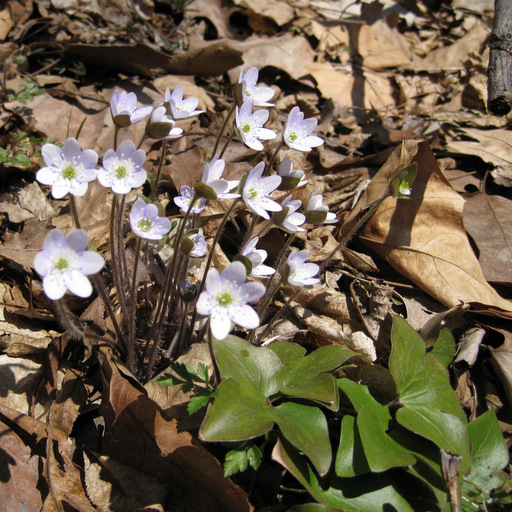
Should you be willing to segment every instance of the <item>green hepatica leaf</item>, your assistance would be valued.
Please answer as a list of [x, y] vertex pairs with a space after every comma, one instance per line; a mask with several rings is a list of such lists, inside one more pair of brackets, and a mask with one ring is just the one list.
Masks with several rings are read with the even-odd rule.
[[436, 356], [446, 367], [452, 362], [455, 350], [455, 341], [451, 332], [447, 329], [443, 329], [439, 334], [438, 338], [434, 344], [432, 348], [431, 354]]
[[414, 406], [400, 408], [396, 414], [396, 419], [401, 425], [415, 433], [428, 439], [435, 443], [439, 448], [461, 456], [462, 460], [459, 466], [459, 474], [466, 474], [469, 470], [471, 464], [469, 450], [469, 442], [467, 428], [466, 424], [457, 417], [439, 410], [434, 410], [430, 407]]
[[265, 433], [272, 428], [274, 421], [272, 417], [272, 409], [267, 403], [265, 397], [255, 393], [253, 389], [245, 387], [232, 379], [225, 379], [218, 387], [218, 395], [208, 409], [206, 416], [200, 429], [200, 437], [207, 441], [237, 441], [252, 438]]
[[286, 468], [308, 491], [316, 501], [320, 504], [340, 510], [352, 512], [382, 512], [387, 510], [397, 512], [414, 512], [413, 509], [393, 485], [393, 481], [388, 477], [387, 473], [373, 474], [352, 478], [333, 478], [327, 488], [323, 488], [315, 473], [303, 457], [291, 446], [285, 442], [278, 441], [272, 454], [273, 458]]
[[373, 472], [380, 472], [392, 467], [413, 465], [416, 461], [414, 455], [408, 450], [400, 445], [387, 434], [391, 417], [387, 406], [381, 405], [370, 393], [367, 387], [347, 379], [338, 379], [337, 384], [350, 399], [357, 413], [357, 427], [368, 465]]
[[465, 417], [456, 394], [451, 387], [448, 372], [445, 366], [436, 356], [426, 353], [424, 342], [414, 329], [408, 325], [403, 318], [395, 317], [391, 334], [392, 348], [389, 363], [389, 369], [395, 381], [400, 403], [405, 406], [416, 406], [427, 407], [452, 414], [465, 422]]
[[255, 390], [256, 393], [265, 398], [277, 392], [278, 387], [275, 375], [281, 369], [282, 364], [278, 356], [271, 350], [265, 347], [257, 347], [252, 345], [247, 341], [234, 336], [229, 336], [223, 340], [214, 340], [213, 343], [214, 350], [220, 371], [225, 378], [231, 378], [238, 382], [243, 388]]
[[393, 467], [413, 465], [416, 461], [415, 456], [409, 451], [401, 446], [395, 441], [387, 435], [386, 431], [388, 427], [388, 423], [382, 421], [381, 417], [374, 409], [367, 407], [363, 407], [357, 417], [357, 424], [367, 460], [372, 471], [377, 472], [381, 472]]
[[301, 451], [309, 458], [320, 475], [325, 475], [331, 466], [332, 455], [327, 422], [322, 412], [319, 408], [291, 402], [286, 402], [272, 409], [272, 415], [285, 438]]
[[[497, 487], [499, 483], [499, 479], [490, 475], [499, 471], [505, 467], [509, 460], [508, 451], [495, 414], [491, 409], [467, 425], [470, 440], [472, 444], [472, 469], [466, 480], [484, 491], [484, 500], [489, 499], [489, 494], [491, 490]], [[466, 485], [466, 489], [474, 491], [474, 487]]]
[[341, 427], [340, 442], [335, 461], [335, 472], [338, 477], [350, 477], [363, 474], [370, 472], [370, 470], [364, 451], [354, 416], [346, 415], [342, 418]]
[[356, 353], [346, 347], [334, 345], [319, 348], [303, 358], [305, 350], [299, 346], [291, 343], [275, 342], [268, 347], [279, 356], [284, 365], [277, 377], [280, 391], [284, 394], [292, 397], [308, 399], [324, 404], [334, 410], [338, 409], [338, 396], [335, 378], [330, 372], [340, 367], [344, 362]]

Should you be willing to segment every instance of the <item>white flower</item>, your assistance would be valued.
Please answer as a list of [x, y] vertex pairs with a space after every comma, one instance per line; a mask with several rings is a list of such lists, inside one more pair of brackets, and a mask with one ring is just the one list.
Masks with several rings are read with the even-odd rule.
[[248, 303], [261, 298], [265, 292], [265, 288], [263, 284], [256, 282], [246, 282], [246, 269], [242, 262], [236, 261], [226, 267], [221, 274], [214, 268], [209, 270], [206, 280], [206, 289], [200, 294], [196, 306], [197, 312], [201, 315], [210, 317], [210, 328], [213, 336], [221, 341], [229, 334], [233, 322], [239, 326], [251, 329], [258, 327], [260, 322], [257, 313]]
[[253, 108], [254, 104], [253, 100], [249, 99], [242, 104], [240, 109], [236, 107], [235, 131], [244, 144], [253, 149], [260, 151], [265, 148], [259, 139], [268, 140], [275, 138], [277, 134], [272, 130], [261, 127], [268, 120], [269, 112], [263, 109], [253, 113]]
[[[265, 277], [275, 273], [275, 269], [269, 266], [263, 264], [263, 262], [267, 257], [267, 251], [260, 249], [256, 249], [256, 246], [259, 240], [258, 236], [251, 238], [242, 251], [241, 255], [248, 260], [250, 268], [248, 269], [249, 273], [248, 275], [252, 277]], [[245, 263], [243, 259], [241, 261]]]
[[132, 231], [138, 236], [144, 239], [151, 240], [159, 240], [171, 230], [171, 223], [169, 219], [158, 216], [158, 209], [156, 205], [152, 204], [146, 204], [144, 200], [139, 197], [134, 203], [130, 212], [130, 223]]
[[173, 118], [176, 120], [181, 119], [185, 119], [205, 112], [201, 110], [195, 110], [198, 104], [198, 99], [194, 97], [183, 99], [184, 89], [183, 85], [178, 85], [171, 95], [169, 88], [167, 88], [165, 93], [164, 104], [167, 108], [167, 114], [171, 113]]
[[316, 225], [321, 224], [332, 224], [337, 222], [336, 215], [330, 212], [328, 206], [322, 204], [323, 198], [321, 194], [317, 194], [318, 191], [315, 191], [308, 201], [305, 210], [306, 219], [307, 223]]
[[305, 215], [295, 212], [301, 206], [302, 202], [299, 200], [292, 200], [292, 195], [290, 195], [281, 203], [282, 209], [281, 211], [273, 214], [272, 219], [275, 224], [291, 232], [295, 232], [306, 231], [299, 226], [305, 224], [306, 219]]
[[278, 187], [281, 181], [280, 177], [275, 175], [262, 178], [262, 174], [265, 166], [265, 162], [259, 162], [250, 172], [245, 181], [242, 192], [242, 196], [245, 204], [250, 210], [268, 220], [270, 217], [267, 211], [280, 211], [282, 206], [267, 196]]
[[258, 69], [255, 67], [251, 67], [244, 75], [243, 68], [241, 69], [238, 81], [238, 83], [242, 85], [242, 99], [244, 102], [248, 99], [252, 99], [254, 103], [254, 106], [273, 106], [274, 104], [266, 102], [274, 96], [274, 90], [267, 86], [256, 86], [258, 79]]
[[75, 196], [83, 196], [87, 190], [88, 182], [93, 181], [97, 175], [97, 171], [96, 167], [98, 159], [97, 153], [89, 149], [81, 152], [80, 146], [77, 140], [69, 137], [61, 148], [53, 144], [44, 144], [41, 151], [46, 167], [41, 168], [36, 174], [36, 178], [41, 184], [53, 186], [51, 192], [54, 198], [59, 199], [70, 193]]
[[281, 176], [282, 180], [281, 184], [277, 189], [283, 191], [301, 187], [307, 184], [309, 181], [304, 179], [305, 175], [304, 171], [300, 170], [293, 171], [293, 164], [291, 160], [286, 156], [281, 163], [278, 168], [277, 175]]
[[300, 111], [299, 107], [295, 106], [290, 112], [284, 128], [283, 137], [284, 141], [290, 148], [306, 152], [311, 151], [312, 148], [323, 144], [323, 140], [319, 137], [310, 135], [317, 125], [317, 120], [313, 118], [304, 119], [304, 113]]
[[319, 278], [315, 278], [319, 271], [319, 266], [313, 263], [307, 263], [305, 262], [308, 256], [308, 250], [302, 250], [300, 251], [293, 251], [289, 256], [286, 263], [284, 271], [285, 280], [286, 284], [297, 287], [311, 286], [320, 282]]
[[202, 229], [194, 229], [187, 233], [182, 237], [180, 246], [183, 253], [187, 256], [193, 258], [202, 258], [206, 255], [207, 249], [207, 243], [203, 233]]
[[59, 229], [54, 229], [45, 238], [42, 251], [37, 254], [34, 261], [34, 268], [43, 278], [43, 287], [46, 294], [50, 299], [55, 300], [62, 298], [67, 290], [82, 298], [90, 297], [92, 291], [92, 285], [86, 276], [99, 272], [105, 264], [103, 258], [99, 253], [87, 250], [88, 240], [86, 232], [82, 230], [75, 230], [67, 236]]
[[[184, 185], [180, 189], [180, 196], [177, 196], [173, 199], [175, 203], [180, 209], [181, 212], [185, 213], [187, 212], [194, 197], [194, 193], [192, 188], [188, 186]], [[194, 204], [190, 210], [190, 213], [195, 214], [199, 214], [204, 210], [206, 203], [206, 198], [199, 198], [194, 201]]]
[[175, 127], [175, 121], [171, 116], [167, 115], [166, 107], [162, 104], [159, 104], [153, 111], [148, 121], [147, 120], [145, 131], [148, 136], [155, 139], [172, 139], [179, 138], [184, 131], [180, 128]]
[[136, 108], [137, 100], [136, 94], [132, 92], [128, 93], [124, 91], [120, 92], [116, 89], [113, 94], [110, 105], [111, 113], [113, 121], [118, 127], [127, 127], [139, 121], [143, 120], [146, 116], [150, 114], [152, 110], [151, 106]]
[[146, 171], [142, 168], [146, 158], [145, 152], [141, 149], [136, 149], [135, 144], [130, 140], [126, 140], [121, 142], [115, 151], [111, 149], [106, 152], [103, 161], [103, 166], [98, 172], [98, 180], [104, 187], [109, 188], [116, 194], [125, 194], [134, 188], [142, 186], [146, 180], [147, 175]]
[[225, 167], [225, 163], [223, 159], [219, 159], [218, 157], [215, 157], [204, 165], [200, 182], [199, 182], [194, 185], [195, 191], [199, 193], [202, 197], [209, 199], [227, 199], [240, 197], [240, 194], [232, 193], [228, 192], [239, 185], [239, 180], [225, 180], [221, 178], [223, 172]]

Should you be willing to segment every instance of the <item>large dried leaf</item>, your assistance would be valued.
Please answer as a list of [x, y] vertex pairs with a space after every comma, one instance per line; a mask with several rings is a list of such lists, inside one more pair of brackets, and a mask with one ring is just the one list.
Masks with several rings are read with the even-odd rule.
[[464, 200], [453, 189], [442, 174], [427, 143], [410, 142], [407, 146], [410, 154], [401, 162], [399, 147], [391, 159], [396, 164], [384, 166], [375, 177], [364, 198], [372, 197], [372, 201], [360, 206], [365, 207], [382, 195], [392, 173], [412, 162], [417, 162], [417, 175], [413, 185], [410, 199], [386, 198], [361, 233], [361, 240], [390, 263], [393, 267], [443, 304], [451, 308], [461, 302], [475, 302], [502, 309], [508, 314], [512, 313], [512, 303], [500, 297], [484, 278], [478, 261], [471, 247], [464, 229], [462, 215]]
[[512, 284], [512, 221], [511, 217], [512, 207], [512, 201], [500, 196], [477, 193], [467, 198], [464, 208], [464, 227], [475, 242], [479, 250], [479, 260], [484, 275], [487, 280], [494, 283]]
[[224, 477], [222, 468], [218, 461], [187, 432], [179, 431], [176, 420], [169, 420], [155, 402], [148, 398], [143, 387], [127, 374], [123, 374], [112, 358], [111, 354], [104, 349], [99, 353], [105, 385], [101, 409], [106, 425], [104, 444], [106, 454], [123, 463], [165, 482], [171, 482], [172, 504], [175, 510], [193, 510], [197, 512], [238, 512], [247, 511], [251, 509], [245, 493], [228, 479]]

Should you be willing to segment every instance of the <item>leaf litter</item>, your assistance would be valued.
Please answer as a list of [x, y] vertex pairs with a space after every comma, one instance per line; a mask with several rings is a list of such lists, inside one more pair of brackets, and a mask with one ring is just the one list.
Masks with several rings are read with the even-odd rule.
[[[184, 84], [186, 93], [197, 97], [206, 117], [192, 121], [185, 136], [174, 144], [163, 167], [167, 193], [194, 183], [220, 129], [231, 86], [237, 81], [240, 67], [256, 66], [275, 92], [277, 112], [268, 127], [295, 103], [309, 116], [316, 116], [325, 145], [296, 162], [310, 180], [300, 199], [319, 189], [340, 220], [337, 227], [316, 228], [306, 237], [298, 237], [317, 262], [323, 261], [366, 211], [386, 196], [389, 179], [410, 163], [418, 164], [410, 201], [386, 198], [345, 247], [334, 255], [328, 281], [322, 288], [302, 291], [282, 312], [282, 320], [269, 334], [311, 346], [343, 344], [362, 354], [351, 373], [358, 382], [389, 387], [385, 345], [389, 314], [409, 317], [425, 340], [436, 339], [431, 330], [447, 326], [460, 338], [459, 358], [452, 367], [459, 397], [472, 418], [489, 406], [498, 414], [503, 434], [510, 446], [512, 428], [510, 371], [511, 263], [509, 224], [512, 152], [508, 132], [510, 118], [496, 118], [486, 114], [487, 41], [492, 23], [492, 3], [458, 1], [434, 11], [427, 2], [222, 1], [195, 0], [181, 12], [172, 9], [180, 2], [96, 2], [16, 0], [0, 12], [0, 61], [4, 78], [0, 114], [0, 169], [4, 177], [0, 196], [2, 300], [0, 418], [3, 457], [8, 477], [0, 479], [0, 498], [9, 510], [162, 510], [252, 510], [247, 482], [225, 478], [219, 462], [197, 438], [199, 422], [183, 415], [183, 395], [164, 395], [140, 384], [106, 347], [79, 346], [62, 332], [33, 270], [33, 259], [50, 227], [70, 230], [72, 221], [67, 201], [51, 201], [33, 177], [41, 164], [39, 149], [45, 141], [62, 141], [80, 131], [80, 144], [104, 154], [115, 134], [108, 107], [115, 86], [133, 90], [145, 104], [157, 102], [166, 88]], [[110, 207], [105, 190], [91, 190], [78, 203], [78, 214], [98, 251], [106, 251]], [[103, 333], [114, 330], [98, 300], [86, 307], [78, 300], [70, 305], [77, 316]], [[252, 152], [239, 145], [227, 151], [227, 177], [238, 178], [248, 170]], [[277, 257], [278, 236], [271, 231], [267, 244], [270, 259]], [[186, 364], [211, 363], [208, 354], [191, 352]], [[389, 291], [382, 311], [372, 302], [384, 285]], [[153, 162], [157, 159], [157, 149], [147, 140], [141, 145]], [[218, 211], [204, 228], [211, 234], [216, 228]], [[479, 188], [468, 192], [454, 176]], [[215, 256], [225, 263], [229, 246]], [[142, 138], [143, 126], [135, 125], [135, 139]], [[467, 335], [478, 327], [477, 342]], [[284, 290], [282, 306], [292, 292]]]

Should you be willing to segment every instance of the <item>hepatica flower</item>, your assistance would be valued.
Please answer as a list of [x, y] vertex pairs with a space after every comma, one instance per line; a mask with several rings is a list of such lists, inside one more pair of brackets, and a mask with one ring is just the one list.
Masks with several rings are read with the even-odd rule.
[[152, 204], [146, 204], [144, 200], [139, 197], [134, 203], [130, 212], [130, 223], [132, 231], [138, 236], [147, 240], [159, 240], [171, 230], [171, 223], [169, 219], [158, 216], [158, 209], [156, 205]]
[[203, 168], [201, 180], [194, 185], [194, 188], [197, 193], [208, 200], [221, 199], [227, 199], [240, 197], [240, 195], [235, 193], [228, 192], [239, 185], [239, 180], [226, 180], [221, 178], [225, 165], [224, 160], [217, 157], [214, 157], [211, 161], [206, 163]]
[[59, 199], [70, 193], [75, 196], [83, 196], [87, 189], [89, 182], [94, 180], [97, 175], [97, 171], [96, 167], [98, 159], [97, 153], [90, 149], [82, 151], [77, 140], [69, 137], [61, 148], [53, 144], [44, 144], [41, 153], [46, 166], [40, 169], [36, 175], [36, 179], [41, 183], [52, 187], [51, 192], [54, 198]]
[[330, 212], [328, 206], [322, 204], [323, 198], [321, 194], [317, 194], [317, 190], [309, 199], [305, 209], [306, 221], [311, 224], [317, 225], [322, 224], [332, 224], [337, 222], [336, 215]]
[[259, 139], [268, 140], [275, 138], [277, 134], [272, 130], [263, 127], [263, 124], [268, 120], [269, 112], [263, 109], [253, 112], [253, 108], [254, 104], [253, 100], [249, 99], [244, 102], [240, 108], [236, 107], [235, 130], [238, 136], [244, 144], [253, 149], [260, 151], [265, 148]]
[[275, 273], [275, 269], [262, 263], [267, 259], [267, 251], [260, 249], [255, 249], [259, 240], [258, 236], [251, 238], [242, 251], [241, 256], [242, 261], [246, 266], [249, 276], [256, 277], [266, 277]]
[[169, 114], [168, 116], [166, 108], [163, 104], [159, 104], [153, 111], [148, 121], [147, 120], [145, 131], [148, 136], [155, 139], [172, 139], [179, 138], [184, 131], [180, 128], [175, 127], [175, 121]]
[[319, 271], [319, 266], [313, 263], [305, 263], [309, 253], [306, 249], [299, 251], [293, 251], [289, 256], [285, 265], [284, 272], [284, 279], [285, 283], [295, 287], [305, 287], [314, 285], [320, 283], [319, 279], [315, 277]]
[[[176, 205], [180, 208], [181, 212], [185, 213], [187, 212], [194, 197], [194, 192], [192, 188], [188, 186], [184, 185], [180, 189], [180, 196], [177, 196], [173, 199]], [[199, 198], [195, 200], [193, 205], [190, 211], [193, 214], [197, 214], [201, 213], [204, 209], [206, 204], [206, 198]]]
[[268, 102], [274, 95], [273, 89], [267, 86], [256, 86], [258, 79], [258, 69], [255, 67], [251, 67], [244, 75], [242, 67], [240, 73], [238, 83], [242, 85], [242, 101], [249, 99], [253, 100], [255, 106], [273, 106], [274, 104]]
[[268, 211], [280, 211], [282, 206], [267, 196], [278, 187], [281, 181], [280, 177], [275, 175], [262, 178], [262, 174], [265, 166], [264, 162], [259, 162], [250, 172], [246, 179], [242, 192], [242, 196], [245, 204], [250, 210], [266, 219], [270, 218]]
[[282, 210], [273, 214], [272, 219], [275, 224], [291, 232], [295, 232], [306, 231], [300, 227], [306, 220], [306, 216], [296, 211], [301, 206], [302, 202], [299, 200], [292, 200], [292, 196], [290, 194], [281, 204]]
[[98, 179], [102, 185], [118, 194], [125, 194], [134, 188], [142, 186], [146, 179], [147, 175], [146, 171], [142, 168], [146, 158], [145, 152], [141, 149], [136, 149], [135, 144], [130, 140], [126, 140], [120, 143], [117, 150], [108, 149], [103, 159], [103, 166], [98, 172]]
[[292, 190], [303, 186], [307, 184], [309, 181], [304, 179], [305, 175], [304, 171], [300, 170], [293, 170], [293, 164], [291, 160], [286, 156], [281, 163], [278, 168], [277, 175], [281, 176], [282, 181], [278, 189], [282, 191]]
[[67, 236], [60, 229], [54, 229], [45, 238], [42, 251], [37, 254], [34, 261], [34, 268], [43, 278], [43, 287], [46, 295], [53, 300], [57, 300], [63, 297], [67, 290], [82, 298], [90, 297], [92, 291], [92, 285], [86, 276], [99, 272], [105, 264], [101, 254], [87, 249], [88, 239], [86, 232], [80, 229], [72, 232]]
[[152, 110], [151, 106], [136, 108], [137, 100], [136, 94], [132, 92], [128, 93], [124, 91], [120, 92], [116, 89], [111, 99], [110, 108], [113, 121], [120, 128], [129, 126], [142, 120], [150, 114]]
[[319, 137], [312, 135], [310, 135], [317, 125], [317, 120], [313, 118], [304, 119], [304, 113], [300, 111], [299, 107], [295, 106], [290, 112], [284, 128], [283, 137], [285, 144], [289, 147], [300, 151], [309, 152], [313, 148], [323, 144], [323, 140]]
[[167, 114], [170, 114], [176, 120], [192, 117], [204, 112], [201, 110], [195, 110], [198, 104], [198, 99], [194, 97], [183, 99], [184, 89], [182, 85], [179, 85], [171, 94], [169, 88], [166, 89], [164, 100], [164, 104], [167, 109]]
[[206, 280], [206, 289], [200, 294], [196, 306], [197, 312], [201, 315], [210, 317], [210, 328], [213, 336], [221, 341], [229, 334], [233, 322], [239, 326], [251, 329], [258, 327], [260, 322], [257, 313], [248, 303], [257, 300], [263, 296], [265, 289], [263, 284], [256, 282], [246, 282], [246, 269], [243, 263], [236, 261], [226, 267], [221, 274], [214, 268], [209, 270]]
[[207, 243], [203, 233], [201, 229], [194, 229], [184, 235], [182, 238], [180, 245], [182, 252], [187, 256], [193, 258], [202, 258], [206, 255], [207, 249]]

